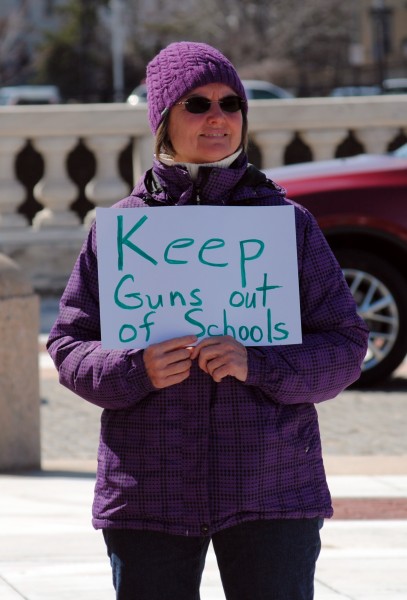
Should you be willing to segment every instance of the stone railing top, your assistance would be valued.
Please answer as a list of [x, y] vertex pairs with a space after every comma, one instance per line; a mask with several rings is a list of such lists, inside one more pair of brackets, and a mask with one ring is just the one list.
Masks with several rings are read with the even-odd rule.
[[292, 130], [315, 129], [326, 129], [329, 123], [329, 128], [358, 129], [372, 127], [400, 127], [400, 119], [407, 115], [407, 95], [397, 95], [392, 96], [385, 96], [369, 97], [368, 103], [364, 97], [344, 98], [309, 98], [276, 100], [266, 106], [260, 101], [250, 101], [249, 118], [249, 130], [254, 131], [261, 131], [265, 129]]
[[[277, 130], [326, 129], [329, 122], [331, 128], [360, 129], [372, 127], [400, 127], [400, 121], [407, 112], [407, 95], [368, 97], [368, 103], [365, 97], [343, 98], [307, 98], [275, 100], [266, 103], [254, 100], [249, 102], [249, 131], [254, 132]], [[44, 106], [30, 106], [0, 107], [0, 137], [15, 136], [19, 134], [25, 138], [34, 137], [49, 137], [65, 135], [84, 136], [95, 134], [100, 135], [118, 135], [141, 136], [151, 135], [147, 119], [147, 109], [145, 105], [131, 106], [124, 103], [114, 104], [75, 104]]]
[[26, 138], [35, 137], [54, 137], [63, 135], [84, 136], [95, 134], [102, 135], [144, 135], [151, 133], [148, 125], [146, 107], [135, 107], [122, 103], [116, 104], [69, 104], [65, 105], [0, 107], [0, 137], [6, 137], [15, 136], [19, 134]]

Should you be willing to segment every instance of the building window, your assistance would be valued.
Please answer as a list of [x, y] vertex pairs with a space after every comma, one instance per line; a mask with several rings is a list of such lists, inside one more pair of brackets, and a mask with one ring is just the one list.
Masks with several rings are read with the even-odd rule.
[[371, 8], [373, 49], [373, 56], [376, 61], [382, 60], [392, 52], [392, 22], [393, 10], [380, 3], [377, 5]]

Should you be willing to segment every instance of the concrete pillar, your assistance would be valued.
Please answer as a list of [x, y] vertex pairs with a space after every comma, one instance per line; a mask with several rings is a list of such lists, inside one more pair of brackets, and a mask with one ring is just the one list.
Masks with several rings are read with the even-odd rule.
[[34, 468], [39, 468], [41, 461], [40, 438], [40, 408], [39, 385], [38, 349], [39, 314], [39, 299], [33, 292], [31, 285], [23, 274], [20, 268], [10, 259], [0, 253], [0, 471], [7, 471]]

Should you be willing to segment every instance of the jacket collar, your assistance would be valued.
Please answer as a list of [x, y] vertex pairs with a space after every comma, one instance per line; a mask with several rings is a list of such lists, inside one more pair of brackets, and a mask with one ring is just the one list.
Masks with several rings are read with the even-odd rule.
[[235, 187], [245, 172], [248, 164], [246, 152], [242, 152], [228, 168], [213, 166], [201, 166], [198, 171], [197, 179], [193, 181], [187, 169], [181, 165], [168, 166], [155, 159], [152, 168], [139, 183], [134, 192], [135, 194], [146, 193], [156, 202], [171, 205], [179, 205], [200, 203], [205, 204], [227, 204]]

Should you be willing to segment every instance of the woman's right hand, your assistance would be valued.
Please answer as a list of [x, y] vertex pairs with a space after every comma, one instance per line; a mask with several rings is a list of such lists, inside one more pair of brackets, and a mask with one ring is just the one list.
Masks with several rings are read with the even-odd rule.
[[144, 362], [148, 375], [155, 388], [161, 389], [181, 382], [188, 378], [192, 364], [191, 355], [193, 349], [191, 346], [197, 342], [197, 336], [190, 335], [176, 338], [155, 344], [151, 345], [145, 349], [143, 354]]

